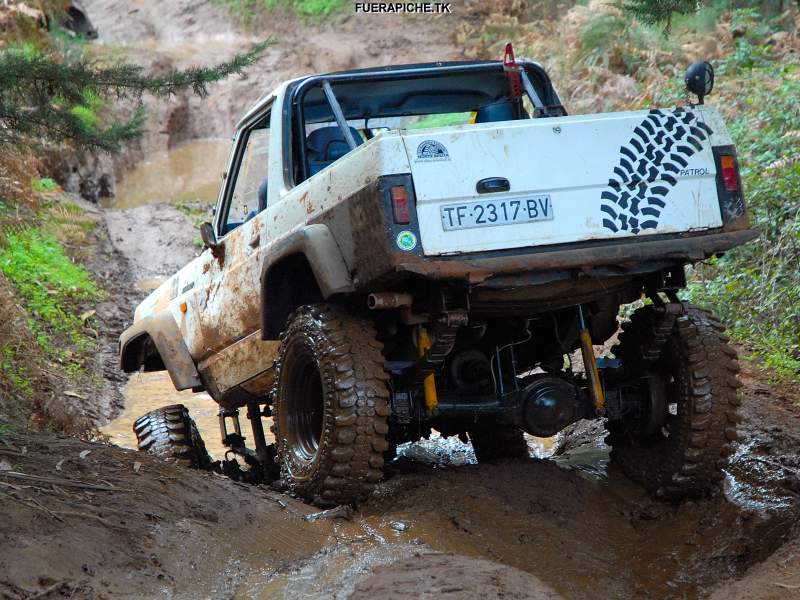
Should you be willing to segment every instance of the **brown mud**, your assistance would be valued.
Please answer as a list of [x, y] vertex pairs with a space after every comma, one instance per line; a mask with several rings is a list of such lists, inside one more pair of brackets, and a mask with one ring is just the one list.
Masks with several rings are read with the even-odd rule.
[[674, 506], [655, 501], [607, 463], [607, 450], [600, 439], [586, 435], [586, 442], [551, 460], [529, 459], [482, 465], [472, 465], [468, 450], [446, 439], [435, 443], [445, 456], [464, 454], [464, 459], [427, 464], [410, 458], [408, 449], [390, 467], [390, 476], [349, 519], [304, 519], [318, 510], [262, 486], [239, 485], [214, 474], [184, 470], [129, 450], [48, 435], [11, 435], [0, 449], [0, 459], [21, 477], [0, 471], [0, 593], [15, 599], [63, 582], [54, 597], [300, 598], [362, 598], [373, 592], [392, 599], [439, 591], [450, 597], [478, 597], [459, 593], [469, 583], [469, 592], [489, 597], [502, 591], [512, 598], [556, 597], [549, 589], [566, 598], [701, 598], [757, 565], [754, 584], [749, 576], [733, 584], [737, 596], [718, 588], [717, 597], [786, 598], [795, 592], [800, 576], [796, 542], [792, 542], [760, 566], [793, 532], [799, 513], [796, 473], [799, 467], [796, 396], [763, 395], [763, 385], [746, 374], [744, 431], [749, 435], [730, 468], [724, 495]]

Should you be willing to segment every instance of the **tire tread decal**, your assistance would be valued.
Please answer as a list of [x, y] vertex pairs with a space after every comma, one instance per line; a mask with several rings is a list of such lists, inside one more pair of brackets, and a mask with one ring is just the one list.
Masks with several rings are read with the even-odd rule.
[[702, 144], [714, 131], [694, 113], [680, 107], [672, 110], [653, 109], [633, 130], [633, 135], [628, 142], [620, 147], [618, 163], [613, 169], [613, 176], [609, 178], [607, 187], [600, 195], [603, 227], [615, 233], [622, 231], [638, 234], [643, 230], [657, 229], [662, 210], [666, 207], [666, 198], [677, 183], [676, 177], [689, 163], [689, 159], [703, 148]]

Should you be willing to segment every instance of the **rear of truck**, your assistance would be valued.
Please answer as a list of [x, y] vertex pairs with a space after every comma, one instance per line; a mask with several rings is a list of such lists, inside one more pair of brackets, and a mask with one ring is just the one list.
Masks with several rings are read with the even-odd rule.
[[[329, 169], [331, 190], [341, 200], [356, 191], [345, 214], [322, 216], [322, 222], [339, 221], [335, 231], [349, 268], [356, 273], [359, 291], [388, 282], [386, 275], [408, 273], [432, 280], [462, 280], [491, 286], [505, 276], [556, 270], [620, 267], [636, 262], [640, 273], [648, 262], [695, 261], [727, 250], [750, 239], [736, 153], [721, 117], [715, 109], [704, 105], [630, 112], [568, 116], [542, 66], [528, 61], [515, 62], [508, 48], [504, 63], [442, 63], [350, 72], [306, 79], [286, 94], [296, 140], [308, 140], [293, 151], [294, 178], [301, 181]], [[377, 198], [365, 198], [355, 182], [369, 171], [365, 184]], [[376, 164], [399, 170], [376, 171]], [[434, 124], [455, 122], [460, 124], [433, 128]]]
[[[438, 290], [448, 293], [468, 287], [472, 312], [485, 313], [512, 311], [518, 314], [577, 303], [579, 297], [593, 297], [620, 289], [617, 305], [635, 300], [644, 288], [680, 289], [685, 286], [684, 266], [722, 253], [755, 237], [749, 228], [735, 147], [717, 110], [710, 106], [474, 123], [444, 128], [399, 131], [409, 173], [380, 176], [367, 194], [355, 194], [346, 214], [348, 237], [341, 244], [359, 292]], [[386, 143], [380, 151], [396, 151], [397, 145]]]
[[697, 107], [689, 109], [656, 110], [465, 125], [453, 130], [435, 130], [404, 133], [403, 140], [410, 161], [422, 249], [425, 258], [524, 250], [528, 253], [549, 252], [564, 244], [638, 244], [653, 240], [689, 238], [747, 228], [735, 149], [716, 109]]
[[[704, 105], [604, 114], [567, 116], [541, 67], [526, 62], [522, 86], [514, 87], [515, 65], [465, 65], [457, 76], [443, 68], [435, 79], [419, 68], [397, 75], [391, 100], [376, 80], [373, 88], [359, 87], [352, 80], [332, 81], [332, 97], [340, 99], [340, 130], [381, 106], [387, 118], [469, 110], [457, 126], [421, 128], [412, 120], [378, 134], [368, 126], [381, 120], [366, 117], [351, 159], [331, 166], [331, 183], [346, 181], [345, 174], [378, 165], [387, 167], [316, 220], [330, 227], [352, 274], [355, 293], [341, 299], [355, 315], [365, 315], [375, 326], [390, 380], [388, 438], [393, 443], [411, 442], [432, 429], [471, 440], [479, 461], [526, 455], [523, 432], [540, 437], [552, 436], [579, 419], [605, 417], [614, 449], [612, 456], [629, 475], [663, 497], [679, 498], [708, 492], [715, 487], [733, 447], [739, 405], [736, 356], [714, 315], [681, 301], [677, 293], [686, 285], [685, 265], [720, 254], [755, 237], [748, 225], [736, 151], [718, 110]], [[595, 348], [617, 334], [619, 307], [645, 297], [652, 303], [633, 312], [611, 353], [598, 361]], [[401, 166], [395, 154], [405, 153]]]

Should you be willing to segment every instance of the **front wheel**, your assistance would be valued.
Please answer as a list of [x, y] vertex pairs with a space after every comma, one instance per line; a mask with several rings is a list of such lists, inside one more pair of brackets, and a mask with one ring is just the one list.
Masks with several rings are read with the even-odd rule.
[[212, 462], [195, 422], [189, 415], [188, 409], [183, 404], [176, 404], [150, 411], [136, 420], [133, 427], [137, 440], [139, 450], [181, 465], [201, 469], [208, 468]]
[[293, 314], [286, 329], [282, 334], [275, 375], [273, 428], [282, 478], [291, 492], [320, 505], [350, 503], [364, 499], [383, 475], [384, 453], [389, 447], [387, 440], [389, 408], [388, 375], [384, 370], [382, 348], [370, 321], [355, 317], [338, 307], [323, 304], [303, 306]]
[[640, 307], [623, 327], [619, 345], [613, 349], [628, 376], [641, 369], [642, 382], [651, 400], [638, 413], [607, 424], [612, 460], [632, 479], [641, 483], [659, 497], [673, 499], [698, 496], [712, 491], [720, 482], [737, 438], [736, 426], [740, 422], [738, 388], [742, 386], [737, 377], [739, 369], [736, 352], [729, 344], [722, 325], [710, 312], [684, 304], [670, 328], [666, 313], [653, 306]]

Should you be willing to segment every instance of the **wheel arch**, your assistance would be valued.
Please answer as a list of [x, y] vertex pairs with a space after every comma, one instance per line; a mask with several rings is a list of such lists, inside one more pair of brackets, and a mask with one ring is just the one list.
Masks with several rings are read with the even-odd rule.
[[302, 228], [276, 243], [269, 251], [261, 271], [261, 322], [262, 340], [276, 340], [291, 313], [300, 306], [319, 302], [336, 294], [354, 291], [352, 279], [339, 247], [327, 225], [313, 224]]
[[120, 337], [120, 366], [125, 373], [135, 372], [143, 367], [145, 372], [167, 370], [176, 389], [179, 390], [192, 389], [196, 390], [204, 388], [195, 364], [184, 341], [177, 324], [170, 313], [163, 313], [143, 318], [126, 330]]

